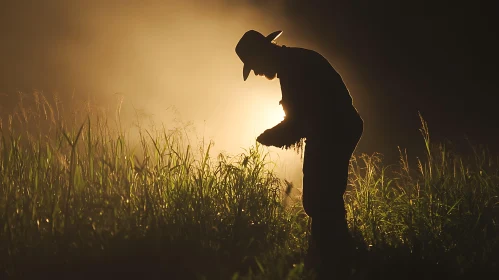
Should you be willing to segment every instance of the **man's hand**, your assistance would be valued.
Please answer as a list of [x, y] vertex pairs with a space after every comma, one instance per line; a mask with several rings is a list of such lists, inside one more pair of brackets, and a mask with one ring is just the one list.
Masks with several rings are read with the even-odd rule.
[[278, 144], [275, 138], [275, 132], [273, 136], [273, 134], [271, 129], [266, 129], [263, 133], [258, 136], [256, 140], [261, 144], [267, 146], [273, 146], [280, 147], [283, 145], [278, 145]]
[[291, 145], [295, 143], [299, 140], [306, 135], [301, 135], [297, 129], [296, 124], [286, 119], [277, 125], [269, 129], [266, 129], [263, 133], [258, 136], [256, 140], [261, 144], [268, 146], [273, 146], [281, 148]]

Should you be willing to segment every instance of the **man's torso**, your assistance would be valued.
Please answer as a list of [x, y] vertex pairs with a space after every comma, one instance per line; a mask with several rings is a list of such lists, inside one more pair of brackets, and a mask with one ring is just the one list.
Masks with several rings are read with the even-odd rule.
[[306, 128], [309, 132], [307, 133], [321, 134], [326, 130], [333, 129], [338, 132], [349, 130], [359, 126], [362, 121], [352, 103], [352, 99], [346, 86], [341, 77], [323, 56], [314, 51], [300, 48], [292, 48], [283, 46], [281, 56], [281, 61], [278, 76], [280, 80], [282, 95], [281, 103], [286, 114], [286, 118], [290, 118]]

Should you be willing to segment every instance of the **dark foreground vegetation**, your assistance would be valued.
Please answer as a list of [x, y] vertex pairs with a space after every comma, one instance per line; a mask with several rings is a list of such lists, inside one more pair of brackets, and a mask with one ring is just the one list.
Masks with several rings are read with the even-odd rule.
[[[190, 145], [181, 129], [139, 127], [133, 136], [116, 121], [93, 113], [69, 119], [61, 117], [58, 105], [53, 105], [37, 93], [32, 106], [21, 105], [11, 116], [3, 116], [0, 127], [0, 279], [304, 279], [303, 262], [310, 224], [298, 197], [290, 197], [292, 185], [278, 178], [263, 148], [257, 144], [238, 156], [210, 155], [211, 144]], [[345, 196], [351, 232], [356, 242], [354, 279], [482, 279], [499, 268], [499, 163], [484, 149], [472, 148], [469, 156], [456, 154], [441, 144], [431, 142], [426, 124], [422, 118], [422, 135], [428, 154], [412, 167], [403, 151], [398, 164], [384, 166], [381, 155], [356, 155], [351, 162], [350, 186]]]

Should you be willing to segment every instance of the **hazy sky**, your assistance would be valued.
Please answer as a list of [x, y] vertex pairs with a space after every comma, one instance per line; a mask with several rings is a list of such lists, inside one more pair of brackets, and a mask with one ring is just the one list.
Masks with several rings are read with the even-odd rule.
[[[348, 1], [239, 1], [233, 0], [199, 1], [4, 1], [0, 2], [1, 61], [0, 66], [0, 113], [12, 108], [16, 91], [42, 90], [48, 95], [56, 91], [65, 101], [74, 95], [79, 100], [96, 99], [101, 106], [115, 106], [119, 98], [123, 98], [123, 118], [130, 120], [138, 110], [145, 119], [169, 123], [175, 116], [192, 123], [199, 136], [214, 140], [216, 149], [236, 153], [249, 146], [261, 132], [277, 123], [282, 116], [279, 82], [251, 75], [245, 83], [242, 79], [242, 64], [233, 50], [244, 31], [255, 29], [265, 34], [278, 30], [285, 31], [278, 40], [280, 44], [314, 49], [324, 55], [341, 74], [365, 123], [365, 130], [357, 152], [381, 152], [396, 161], [397, 146], [408, 147], [413, 156], [423, 145], [419, 132], [418, 110], [428, 120], [433, 139], [461, 141], [466, 133], [473, 141], [497, 146], [499, 121], [496, 112], [498, 86], [497, 19], [486, 1], [477, 1], [464, 5], [440, 6], [419, 1], [410, 5], [392, 1], [374, 4]], [[299, 157], [290, 153], [281, 153], [288, 176], [298, 176], [300, 166]], [[176, 109], [178, 115], [171, 114]]]

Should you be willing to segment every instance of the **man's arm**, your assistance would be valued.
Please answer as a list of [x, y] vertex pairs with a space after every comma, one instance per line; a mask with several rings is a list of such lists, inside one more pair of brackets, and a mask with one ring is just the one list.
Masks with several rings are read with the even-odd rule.
[[305, 137], [303, 130], [298, 122], [290, 120], [289, 118], [285, 118], [282, 122], [271, 128], [266, 130], [258, 136], [257, 141], [262, 144], [268, 146], [273, 146], [281, 148], [290, 146], [300, 141], [300, 139]]

